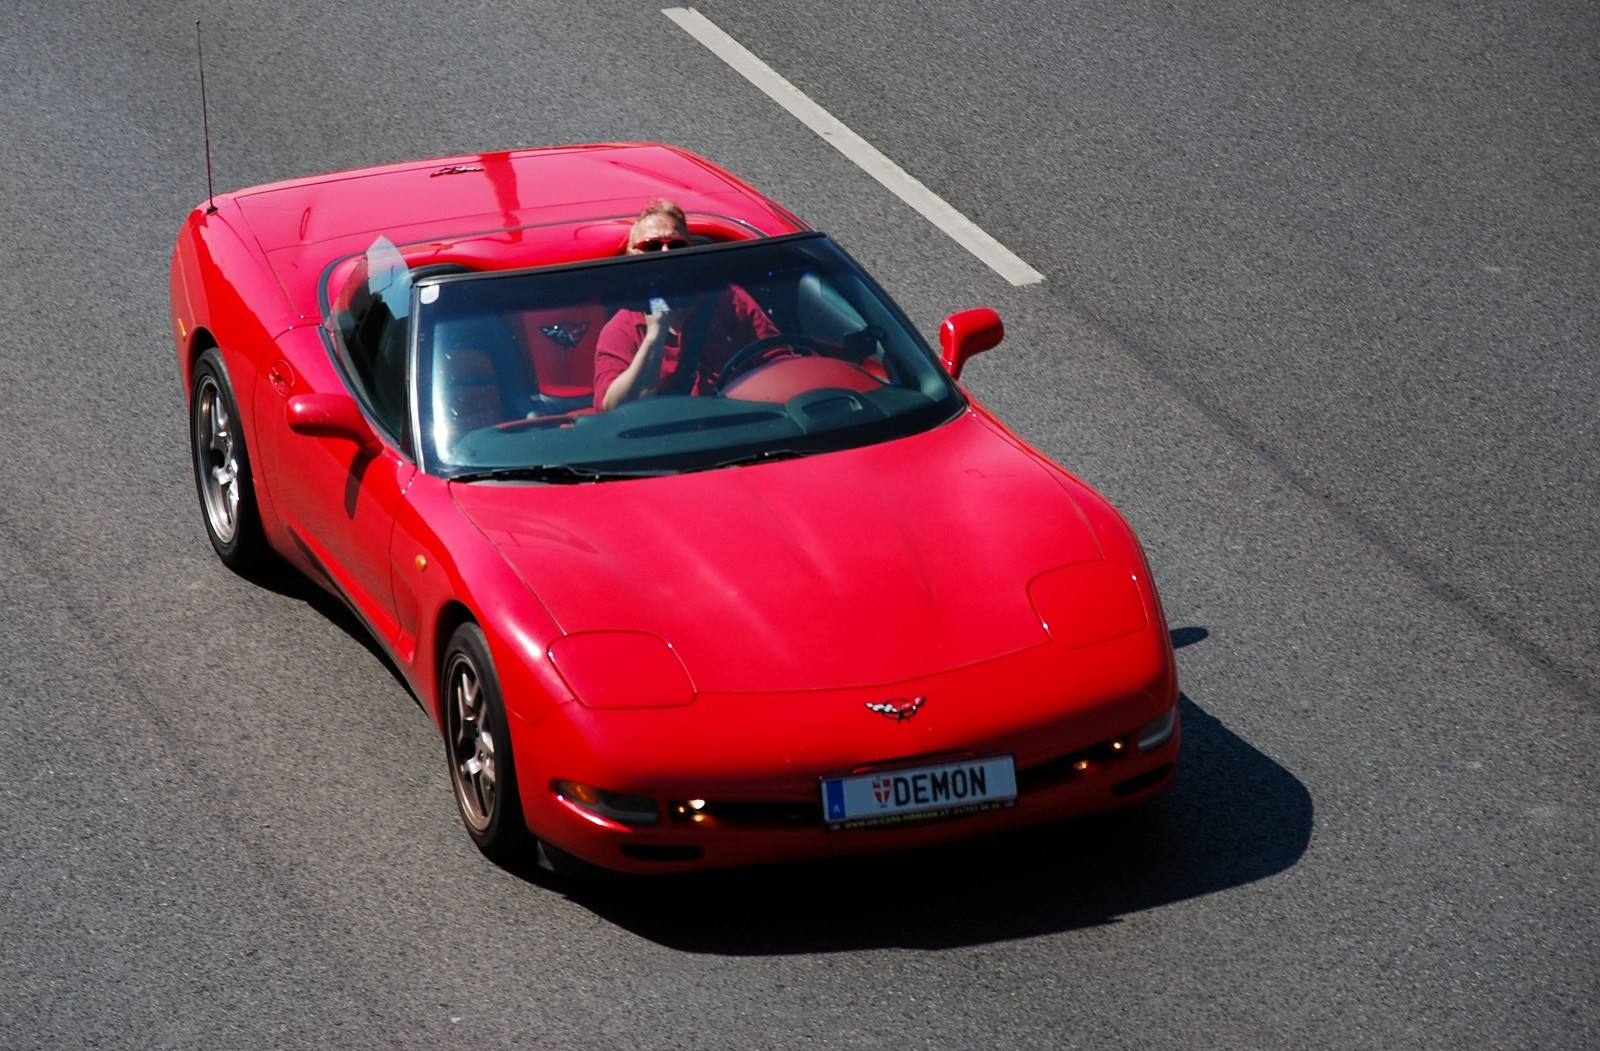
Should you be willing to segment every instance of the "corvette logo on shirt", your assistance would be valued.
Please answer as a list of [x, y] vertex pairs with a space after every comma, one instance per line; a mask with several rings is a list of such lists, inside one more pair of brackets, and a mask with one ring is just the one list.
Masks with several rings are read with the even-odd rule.
[[886, 702], [869, 702], [865, 704], [868, 709], [892, 719], [898, 723], [908, 720], [918, 712], [926, 700], [926, 696], [920, 696], [911, 700], [897, 699]]

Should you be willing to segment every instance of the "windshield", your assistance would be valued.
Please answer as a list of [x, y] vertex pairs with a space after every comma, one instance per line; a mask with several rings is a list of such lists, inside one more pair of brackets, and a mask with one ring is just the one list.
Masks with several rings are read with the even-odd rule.
[[830, 451], [882, 441], [934, 427], [960, 411], [964, 400], [902, 314], [838, 247], [821, 234], [802, 234], [732, 244], [694, 247], [540, 270], [417, 277], [413, 299], [415, 418], [423, 465], [430, 472], [463, 479], [510, 478], [568, 481], [673, 473]]

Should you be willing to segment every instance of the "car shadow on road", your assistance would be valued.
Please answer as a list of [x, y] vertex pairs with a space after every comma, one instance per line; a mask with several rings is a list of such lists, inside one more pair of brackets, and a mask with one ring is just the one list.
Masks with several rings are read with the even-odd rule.
[[771, 955], [901, 947], [936, 949], [986, 944], [1118, 922], [1121, 916], [1267, 878], [1294, 866], [1310, 842], [1314, 803], [1303, 784], [1185, 696], [1180, 699], [1185, 737], [1179, 775], [1165, 797], [1129, 810], [1008, 834], [955, 847], [910, 853], [592, 886], [539, 879], [610, 922], [661, 945], [687, 952], [729, 955]]
[[[1135, 808], [932, 850], [774, 866], [689, 876], [630, 879], [596, 885], [558, 878], [531, 868], [518, 873], [637, 935], [679, 951], [723, 955], [775, 955], [899, 947], [937, 949], [985, 944], [1113, 923], [1121, 916], [1261, 880], [1293, 867], [1310, 843], [1314, 804], [1305, 785], [1186, 696], [1180, 697], [1184, 746], [1174, 786], [1162, 798]], [[345, 604], [293, 573], [256, 573], [256, 583], [312, 606], [371, 651], [403, 686], [404, 679]], [[1173, 644], [1180, 649], [1207, 639], [1206, 628], [1174, 629]]]
[[409, 684], [400, 670], [349, 605], [273, 555], [263, 563], [240, 573], [241, 577], [261, 589], [302, 603], [325, 618], [371, 654], [388, 672], [395, 681], [410, 694]]

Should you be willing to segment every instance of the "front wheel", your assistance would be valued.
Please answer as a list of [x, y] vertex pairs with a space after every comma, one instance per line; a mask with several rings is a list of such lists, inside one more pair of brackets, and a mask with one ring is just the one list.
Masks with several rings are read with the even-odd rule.
[[447, 648], [442, 675], [443, 728], [450, 775], [458, 810], [471, 838], [484, 855], [500, 864], [525, 859], [534, 841], [525, 824], [518, 790], [505, 710], [484, 634], [477, 625], [468, 623], [455, 630]]
[[205, 350], [195, 365], [190, 401], [190, 440], [196, 485], [208, 537], [219, 558], [231, 568], [241, 572], [261, 560], [267, 549], [254, 489], [251, 468], [236, 402], [218, 349]]

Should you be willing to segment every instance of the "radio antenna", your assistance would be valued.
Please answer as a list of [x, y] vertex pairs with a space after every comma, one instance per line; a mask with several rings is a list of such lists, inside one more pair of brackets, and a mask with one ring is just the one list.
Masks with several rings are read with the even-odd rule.
[[200, 90], [202, 106], [204, 149], [206, 162], [208, 198], [207, 214], [215, 213], [217, 209], [214, 203], [214, 194], [211, 152], [209, 140], [209, 125], [204, 75], [203, 42], [201, 27], [201, 21], [197, 18], [196, 27]]

